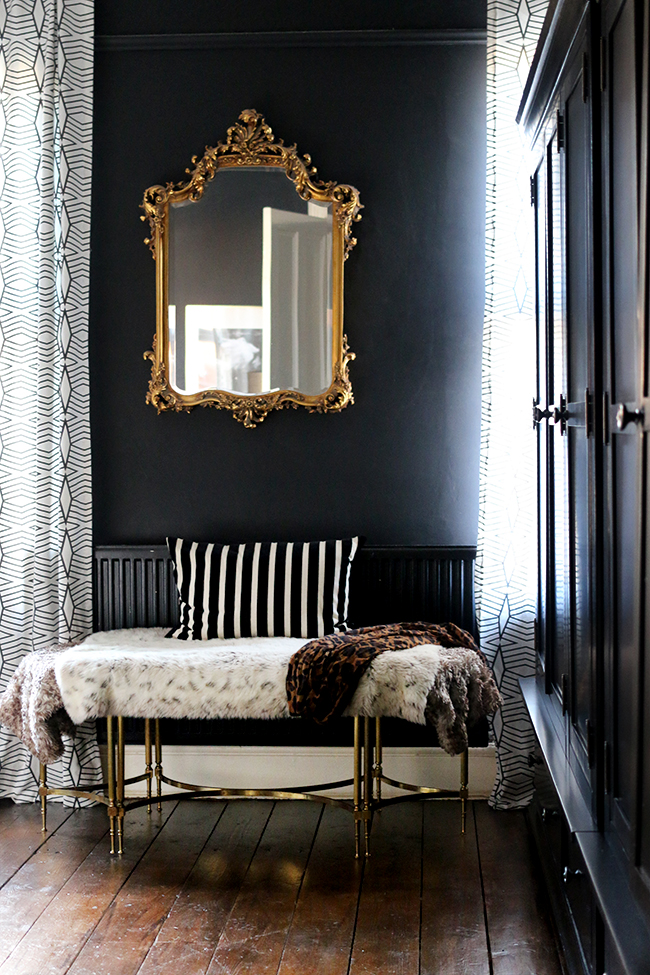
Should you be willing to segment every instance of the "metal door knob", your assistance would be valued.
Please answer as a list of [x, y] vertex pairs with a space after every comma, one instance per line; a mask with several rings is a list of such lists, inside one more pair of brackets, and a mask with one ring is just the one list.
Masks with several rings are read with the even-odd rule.
[[643, 408], [633, 410], [629, 410], [624, 402], [616, 405], [616, 425], [618, 430], [621, 431], [631, 422], [642, 424], [644, 423], [644, 412]]
[[555, 424], [560, 423], [565, 423], [569, 417], [569, 413], [563, 401], [560, 407], [554, 407], [551, 415]]

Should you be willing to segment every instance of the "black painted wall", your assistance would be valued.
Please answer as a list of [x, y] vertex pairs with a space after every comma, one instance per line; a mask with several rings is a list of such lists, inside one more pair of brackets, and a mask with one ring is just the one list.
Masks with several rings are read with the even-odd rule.
[[[302, 539], [360, 532], [373, 544], [471, 545], [476, 543], [480, 390], [480, 353], [483, 309], [485, 138], [485, 48], [479, 37], [460, 43], [415, 43], [431, 37], [426, 30], [485, 28], [485, 3], [467, 2], [267, 3], [262, 0], [133, 3], [102, 0], [96, 8], [95, 114], [91, 296], [91, 381], [95, 543], [156, 542], [171, 534], [229, 541], [268, 537]], [[155, 265], [143, 241], [147, 231], [138, 210], [145, 188], [157, 182], [182, 179], [192, 156], [223, 138], [243, 108], [261, 110], [276, 134], [312, 155], [321, 177], [357, 185], [365, 208], [357, 232], [358, 244], [346, 265], [345, 330], [357, 358], [350, 368], [356, 403], [339, 415], [312, 416], [303, 410], [274, 413], [257, 429], [247, 430], [227, 413], [201, 408], [188, 415], [158, 414], [144, 402], [150, 368], [141, 355], [150, 346], [155, 327]], [[241, 31], [388, 30], [397, 31], [385, 44], [370, 44], [366, 34], [323, 45], [310, 36], [261, 45], [246, 38], [216, 39], [212, 49], [162, 47], [145, 38], [130, 48], [115, 35]]]
[[181, 4], [175, 0], [95, 0], [95, 25], [97, 35], [152, 34], [263, 31], [372, 30], [481, 29], [486, 29], [487, 0], [352, 0], [228, 0], [186, 0]]

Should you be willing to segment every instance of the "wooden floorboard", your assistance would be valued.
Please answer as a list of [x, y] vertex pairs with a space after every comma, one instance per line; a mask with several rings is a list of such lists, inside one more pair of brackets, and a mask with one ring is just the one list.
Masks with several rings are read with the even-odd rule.
[[272, 811], [272, 804], [243, 801], [228, 804], [200, 856], [196, 862], [146, 958], [138, 975], [205, 975], [248, 871], [251, 861]]
[[311, 970], [316, 958], [318, 975], [347, 975], [357, 916], [357, 909], [365, 861], [354, 858], [354, 834], [349, 812], [329, 805], [324, 811], [302, 884], [279, 970], [279, 975], [304, 975]]
[[124, 854], [119, 857], [107, 857], [106, 814], [98, 809], [104, 829], [99, 841], [40, 915], [0, 968], [0, 975], [34, 975], [41, 972], [50, 975], [65, 975], [112, 903], [121, 888], [139, 862], [174, 808], [168, 802], [161, 817], [147, 815], [145, 808], [136, 809], [129, 818], [128, 841]]
[[[62, 889], [72, 875], [107, 831], [107, 820], [103, 807], [84, 810], [81, 815], [68, 817], [26, 861], [0, 891], [0, 962], [4, 962], [42, 914], [60, 894]], [[40, 832], [40, 821], [33, 824], [34, 830]]]
[[490, 970], [476, 831], [471, 808], [467, 819], [466, 832], [462, 834], [458, 802], [442, 802], [424, 805], [424, 828], [421, 957], [421, 975], [490, 975]]
[[418, 972], [419, 962], [420, 901], [422, 866], [422, 803], [392, 805], [375, 814], [372, 825], [371, 856], [366, 862], [351, 960], [350, 975], [374, 975], [378, 972], [390, 972], [394, 975], [411, 975]]
[[0, 805], [0, 927], [0, 975], [453, 975], [558, 975], [562, 973], [538, 869], [523, 813], [494, 813], [483, 803], [470, 804], [466, 834], [461, 835], [458, 802], [411, 802], [387, 807], [374, 816], [370, 859], [354, 860], [353, 820], [346, 810], [304, 802], [241, 801], [164, 803], [162, 815], [142, 808], [127, 814], [125, 855], [110, 857], [104, 807], [74, 812], [52, 804], [49, 817], [52, 833], [41, 836], [39, 806]]
[[41, 812], [39, 803], [17, 804], [3, 798], [0, 802], [0, 887], [5, 884], [26, 861], [72, 814], [72, 809], [60, 803], [51, 803], [48, 809], [48, 822], [49, 830], [47, 834], [41, 833]]
[[210, 964], [207, 975], [275, 975], [279, 967], [318, 822], [322, 813], [322, 807], [307, 802], [276, 804]]
[[475, 811], [485, 903], [487, 926], [494, 975], [563, 975], [554, 940], [547, 903], [530, 836], [526, 826], [523, 811], [495, 812], [484, 803], [475, 803]]
[[[187, 878], [214, 828], [224, 806], [207, 802], [178, 805], [158, 833], [146, 856], [141, 859], [113, 900], [69, 970], [70, 975], [136, 975], [143, 963]], [[125, 838], [128, 845], [131, 829]]]

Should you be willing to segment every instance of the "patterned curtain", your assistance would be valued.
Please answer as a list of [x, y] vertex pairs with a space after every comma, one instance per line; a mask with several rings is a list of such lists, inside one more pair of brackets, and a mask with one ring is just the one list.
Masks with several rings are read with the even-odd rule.
[[[91, 630], [91, 492], [87, 329], [92, 116], [93, 0], [0, 0], [0, 691], [4, 688], [23, 655], [53, 642], [77, 639]], [[22, 802], [37, 796], [37, 764], [18, 740], [0, 728], [0, 795]], [[60, 787], [84, 785], [102, 781], [94, 727], [83, 727], [60, 761], [49, 768], [49, 784]]]
[[488, 0], [487, 86], [488, 130], [486, 297], [484, 330], [479, 528], [477, 568], [477, 607], [481, 645], [491, 662], [505, 703], [492, 724], [497, 747], [497, 777], [490, 803], [497, 808], [514, 808], [526, 805], [534, 792], [529, 758], [536, 743], [518, 685], [518, 678], [535, 674], [534, 625], [537, 592], [535, 439], [531, 419], [531, 405], [535, 387], [534, 261], [534, 229], [530, 206], [529, 165], [523, 134], [514, 121], [547, 6], [547, 0]]

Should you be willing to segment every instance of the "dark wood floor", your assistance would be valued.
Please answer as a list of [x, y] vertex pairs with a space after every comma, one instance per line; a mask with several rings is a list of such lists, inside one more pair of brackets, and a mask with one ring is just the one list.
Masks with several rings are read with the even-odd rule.
[[0, 800], [0, 975], [290, 975], [561, 975], [562, 970], [548, 918], [523, 813], [493, 813], [484, 802], [471, 804], [466, 835], [460, 836], [458, 803], [408, 803], [387, 808], [374, 817], [372, 857], [367, 861], [354, 861], [351, 816], [342, 810], [303, 802], [166, 803], [160, 816], [138, 808], [127, 817], [127, 849], [122, 858], [108, 855], [105, 811], [96, 807], [72, 813], [53, 803], [49, 807], [50, 834], [42, 841], [38, 806], [19, 806]]

